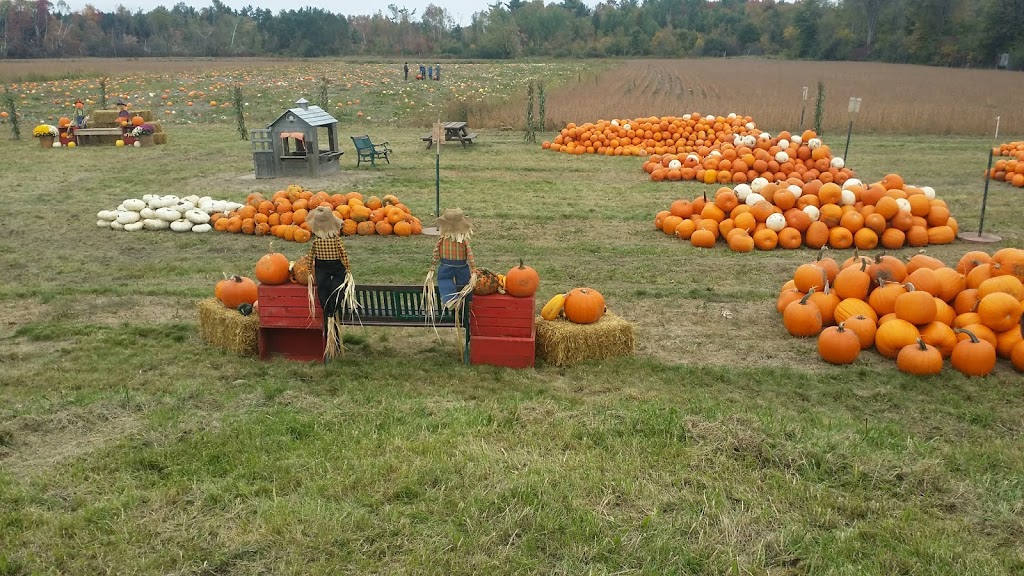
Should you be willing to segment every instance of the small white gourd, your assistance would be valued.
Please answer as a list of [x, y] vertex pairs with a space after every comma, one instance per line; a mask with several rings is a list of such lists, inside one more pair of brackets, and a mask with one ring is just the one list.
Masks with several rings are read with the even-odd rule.
[[100, 219], [98, 220], [97, 221], [97, 226], [101, 228], [110, 228], [111, 221], [107, 220]]
[[185, 200], [181, 200], [173, 207], [177, 210], [183, 213], [195, 208], [195, 203]]
[[682, 164], [678, 159], [674, 159], [669, 162], [668, 168], [671, 170], [677, 170], [681, 168]]
[[840, 205], [854, 205], [856, 202], [856, 197], [853, 191], [848, 189], [843, 189], [841, 193]]
[[808, 205], [803, 208], [803, 210], [810, 218], [812, 222], [818, 221], [820, 217], [820, 210], [816, 206]]
[[109, 223], [110, 228], [117, 231], [123, 231], [124, 225], [115, 220]]
[[110, 210], [102, 210], [97, 213], [97, 219], [108, 221], [107, 222], [115, 220], [117, 215], [116, 211]]
[[739, 202], [745, 202], [748, 195], [752, 193], [751, 186], [745, 183], [741, 183], [735, 187], [734, 192]]
[[899, 210], [907, 212], [911, 212], [911, 206], [909, 200], [902, 198], [897, 198], [896, 200], [898, 207], [899, 205]]
[[159, 230], [164, 230], [169, 228], [170, 223], [166, 221], [155, 218], [152, 218], [143, 220], [143, 223], [146, 230], [156, 231]]
[[843, 158], [839, 157], [834, 157], [830, 163], [831, 167], [842, 170], [845, 166], [845, 162]]
[[808, 140], [808, 147], [812, 150], [822, 147], [822, 141], [818, 138], [812, 138]]
[[143, 230], [144, 224], [140, 221], [132, 223], [125, 224], [123, 230], [130, 232], [135, 232]]
[[781, 149], [786, 150], [790, 147], [790, 141], [786, 139], [780, 139], [777, 144]]
[[190, 209], [184, 213], [185, 218], [194, 224], [205, 224], [210, 220], [210, 216], [206, 213], [200, 210], [194, 209]]
[[119, 224], [123, 225], [137, 222], [142, 219], [138, 212], [126, 211], [122, 211], [117, 214], [116, 220]]
[[133, 199], [126, 199], [122, 205], [128, 210], [138, 212], [147, 206], [146, 202], [140, 199], [131, 198]]
[[784, 216], [779, 213], [773, 213], [767, 217], [765, 223], [766, 227], [776, 232], [780, 231], [786, 227], [786, 221]]
[[765, 197], [760, 194], [761, 193], [753, 192], [748, 194], [744, 202], [749, 206], [753, 206], [757, 203], [761, 201], [765, 201]]
[[197, 224], [192, 227], [191, 231], [199, 233], [208, 232], [212, 230], [212, 227], [208, 224]]
[[923, 186], [922, 190], [927, 199], [935, 199], [936, 195], [935, 189], [929, 186]]
[[170, 223], [170, 230], [177, 232], [187, 232], [192, 230], [193, 224], [187, 220], [182, 219]]
[[181, 213], [171, 208], [166, 207], [162, 207], [155, 211], [155, 216], [160, 219], [169, 222], [173, 222], [182, 218]]
[[787, 152], [783, 151], [778, 151], [775, 156], [775, 160], [780, 164], [784, 163], [789, 161], [789, 156]]
[[849, 189], [855, 187], [863, 187], [863, 184], [861, 180], [856, 178], [848, 178], [843, 184], [842, 189]]
[[795, 199], [799, 199], [802, 195], [802, 189], [799, 185], [792, 184], [786, 188], [791, 192]]
[[757, 177], [752, 180], [750, 184], [751, 190], [756, 193], [762, 189], [769, 183], [767, 179], [763, 177]]

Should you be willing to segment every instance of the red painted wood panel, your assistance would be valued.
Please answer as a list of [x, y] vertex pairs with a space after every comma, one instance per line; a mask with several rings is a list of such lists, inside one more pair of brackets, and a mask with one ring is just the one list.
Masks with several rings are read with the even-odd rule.
[[270, 328], [260, 327], [259, 332], [259, 350], [261, 359], [267, 359], [276, 354], [280, 355], [293, 360], [308, 361], [319, 361], [323, 359], [324, 349], [324, 341], [322, 329], [278, 328]]

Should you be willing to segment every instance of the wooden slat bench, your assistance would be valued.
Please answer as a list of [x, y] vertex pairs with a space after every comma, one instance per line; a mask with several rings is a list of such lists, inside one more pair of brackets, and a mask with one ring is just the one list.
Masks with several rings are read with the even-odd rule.
[[119, 138], [123, 136], [123, 130], [120, 128], [115, 127], [111, 128], [90, 128], [76, 129], [74, 132], [78, 145], [83, 145], [90, 141], [92, 137], [96, 137], [100, 138], [105, 137], [115, 137]]
[[[306, 287], [298, 284], [268, 285], [260, 284], [258, 288], [259, 310], [259, 353], [262, 360], [274, 353], [281, 353], [290, 358], [304, 360], [319, 360], [323, 353], [323, 317], [319, 304], [315, 307], [311, 317]], [[437, 310], [436, 321], [433, 325], [427, 323], [422, 307], [422, 285], [356, 285], [356, 298], [359, 305], [356, 318], [347, 314], [341, 319], [345, 325], [419, 327], [456, 327], [455, 316], [450, 310]], [[469, 364], [470, 333], [469, 328], [469, 306], [465, 306], [459, 325], [465, 332], [464, 363]]]

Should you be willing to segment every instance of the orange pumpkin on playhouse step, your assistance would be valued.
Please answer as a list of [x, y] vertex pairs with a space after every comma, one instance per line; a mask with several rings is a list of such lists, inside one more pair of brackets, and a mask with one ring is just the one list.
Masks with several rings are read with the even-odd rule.
[[538, 289], [540, 280], [539, 275], [532, 267], [525, 266], [521, 258], [518, 266], [511, 268], [505, 276], [506, 283], [505, 290], [508, 295], [519, 297], [528, 297], [534, 295]]

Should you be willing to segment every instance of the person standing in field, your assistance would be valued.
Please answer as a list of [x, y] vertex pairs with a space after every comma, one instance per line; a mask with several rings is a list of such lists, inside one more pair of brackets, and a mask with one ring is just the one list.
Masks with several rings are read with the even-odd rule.
[[407, 83], [408, 80], [409, 72], [409, 67], [407, 61], [404, 65], [404, 79]]
[[420, 74], [419, 77], [421, 80], [426, 78], [426, 68], [422, 63], [419, 67]]
[[434, 80], [436, 81], [440, 81], [441, 79], [441, 67], [439, 63], [435, 65], [435, 75]]

